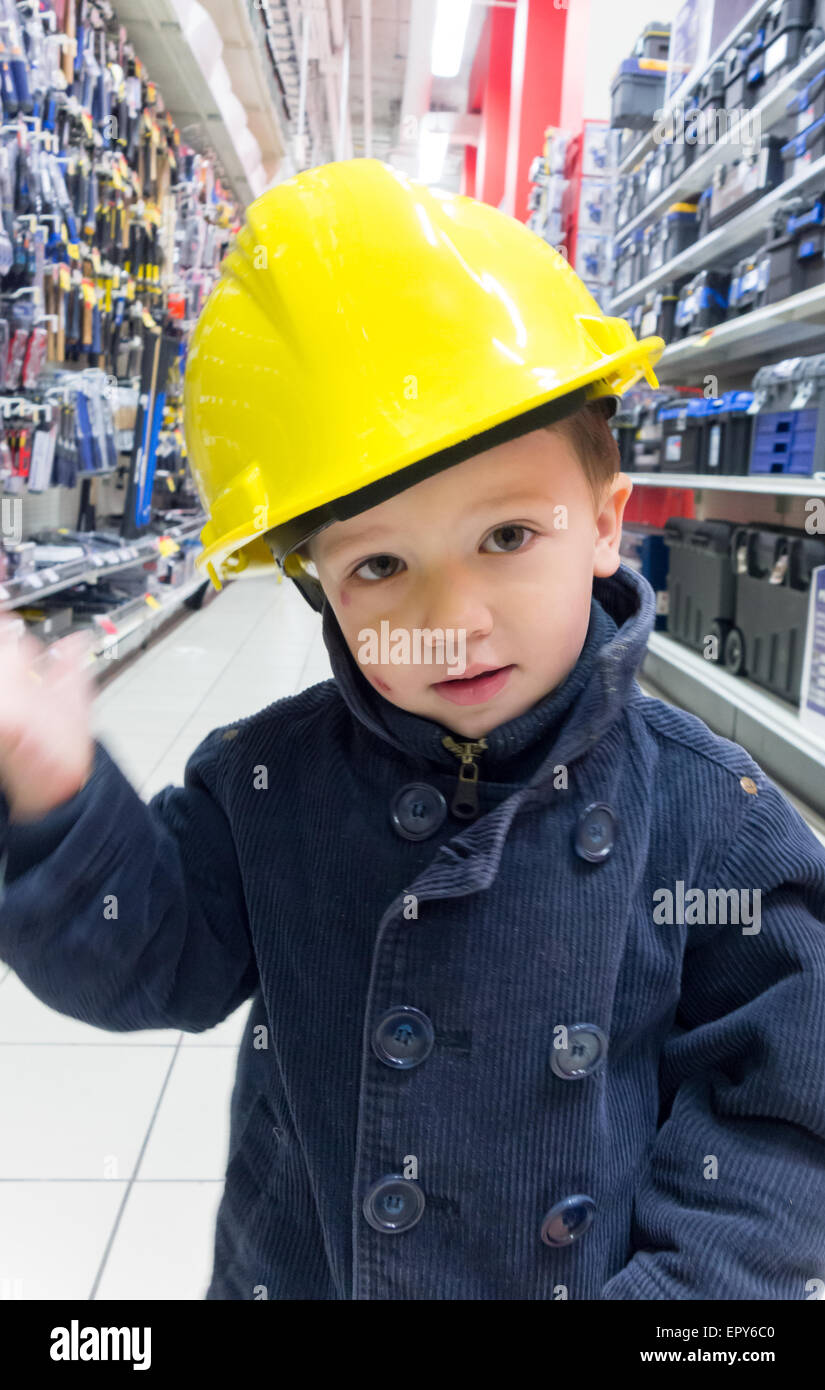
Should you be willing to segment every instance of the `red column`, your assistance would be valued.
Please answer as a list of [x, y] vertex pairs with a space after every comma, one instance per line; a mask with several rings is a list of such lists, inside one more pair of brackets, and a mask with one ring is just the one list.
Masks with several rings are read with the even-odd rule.
[[511, 9], [492, 7], [488, 15], [485, 32], [487, 64], [481, 104], [482, 121], [476, 169], [476, 197], [496, 207], [500, 204], [504, 193], [505, 170], [510, 109], [510, 94], [514, 20], [515, 12]]
[[532, 159], [542, 151], [546, 126], [561, 124], [561, 114], [568, 4], [578, 4], [581, 0], [518, 0], [514, 22], [504, 200], [504, 210], [522, 221], [527, 219], [528, 171]]
[[468, 144], [464, 147], [464, 159], [461, 183], [461, 194], [472, 197], [476, 197], [477, 149], [476, 145]]

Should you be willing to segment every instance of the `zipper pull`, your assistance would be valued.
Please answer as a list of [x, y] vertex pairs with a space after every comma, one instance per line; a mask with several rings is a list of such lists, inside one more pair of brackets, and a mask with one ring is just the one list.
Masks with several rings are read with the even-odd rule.
[[474, 756], [488, 748], [487, 739], [459, 742], [448, 735], [442, 738], [442, 742], [446, 748], [461, 759], [457, 786], [450, 807], [451, 812], [458, 818], [471, 819], [478, 815], [479, 807], [477, 788], [479, 769]]

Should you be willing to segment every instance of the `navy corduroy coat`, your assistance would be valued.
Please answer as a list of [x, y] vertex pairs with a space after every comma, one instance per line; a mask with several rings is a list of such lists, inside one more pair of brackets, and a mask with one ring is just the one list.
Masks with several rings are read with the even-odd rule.
[[251, 998], [232, 1099], [229, 1159], [207, 1299], [436, 1300], [654, 1299], [811, 1299], [825, 1276], [825, 848], [753, 758], [689, 713], [644, 695], [635, 678], [654, 619], [653, 589], [624, 563], [610, 579], [595, 579], [587, 641], [574, 671], [532, 710], [492, 731], [478, 760], [480, 813], [468, 822], [450, 811], [460, 762], [442, 740], [451, 730], [394, 707], [373, 689], [349, 653], [328, 604], [323, 629], [335, 676], [206, 737], [188, 760], [183, 787], [167, 786], [146, 805], [98, 739], [93, 776], [80, 793], [37, 822], [15, 826], [0, 812], [0, 953], [34, 994], [57, 1010], [107, 1030], [209, 1029]]

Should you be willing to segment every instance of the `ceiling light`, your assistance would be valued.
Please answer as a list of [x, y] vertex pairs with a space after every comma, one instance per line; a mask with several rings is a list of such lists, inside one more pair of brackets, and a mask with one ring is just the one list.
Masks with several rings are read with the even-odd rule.
[[471, 0], [438, 0], [438, 5], [433, 36], [431, 56], [431, 68], [434, 76], [455, 77], [460, 69], [471, 7]]

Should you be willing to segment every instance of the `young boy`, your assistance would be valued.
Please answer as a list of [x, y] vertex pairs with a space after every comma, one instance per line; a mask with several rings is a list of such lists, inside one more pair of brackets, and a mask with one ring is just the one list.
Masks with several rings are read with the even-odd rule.
[[[99, 740], [91, 743], [79, 670], [68, 660], [32, 694], [23, 651], [1, 648], [0, 771], [12, 818], [0, 818], [7, 874], [0, 914], [0, 956], [50, 1006], [105, 1029], [210, 1028], [252, 998], [232, 1102], [230, 1152], [207, 1299], [810, 1299], [825, 1276], [825, 850], [753, 758], [688, 713], [643, 695], [635, 678], [654, 619], [653, 589], [618, 558], [622, 516], [630, 489], [605, 419], [612, 400], [650, 367], [663, 346], [604, 316], [561, 257], [518, 223], [472, 200], [428, 191], [372, 159], [312, 169], [257, 200], [197, 328], [187, 373], [187, 440], [209, 522], [203, 533], [209, 567], [243, 565], [265, 542], [321, 618], [334, 677], [207, 736], [188, 760], [184, 782], [143, 803]], [[48, 741], [51, 706], [62, 736]]]

